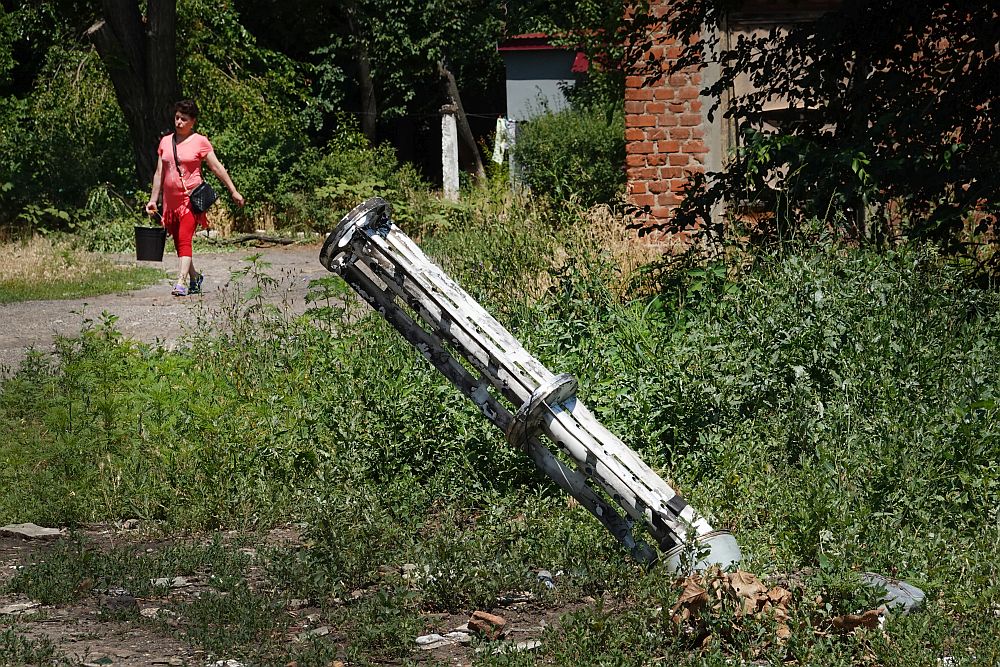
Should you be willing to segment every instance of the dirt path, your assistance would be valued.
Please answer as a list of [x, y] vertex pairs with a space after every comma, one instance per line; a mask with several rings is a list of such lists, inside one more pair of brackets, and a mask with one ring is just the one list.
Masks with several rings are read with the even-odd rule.
[[[173, 280], [166, 277], [158, 284], [138, 290], [71, 300], [35, 301], [0, 305], [0, 377], [16, 368], [29, 348], [52, 352], [57, 336], [74, 336], [78, 334], [85, 318], [98, 322], [102, 312], [106, 311], [118, 317], [116, 326], [125, 336], [142, 342], [172, 345], [194, 326], [199, 316], [218, 308], [235, 285], [231, 279], [232, 272], [247, 268], [250, 255], [261, 254], [260, 261], [271, 264], [265, 271], [280, 283], [269, 300], [296, 313], [304, 311], [309, 281], [330, 275], [318, 261], [319, 244], [247, 249], [222, 253], [196, 253], [195, 264], [205, 276], [204, 294], [180, 298], [169, 295]], [[166, 256], [162, 263], [143, 262], [148, 266], [161, 267], [172, 276], [176, 269], [175, 258]], [[135, 264], [134, 256], [112, 255], [113, 261], [120, 264]]]

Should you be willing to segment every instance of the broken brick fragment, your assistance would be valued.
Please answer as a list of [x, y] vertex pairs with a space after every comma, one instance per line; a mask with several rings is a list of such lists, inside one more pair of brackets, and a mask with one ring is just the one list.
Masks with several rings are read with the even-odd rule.
[[496, 639], [502, 637], [505, 632], [506, 622], [503, 617], [478, 610], [473, 612], [468, 624], [469, 629], [474, 632], [490, 639]]

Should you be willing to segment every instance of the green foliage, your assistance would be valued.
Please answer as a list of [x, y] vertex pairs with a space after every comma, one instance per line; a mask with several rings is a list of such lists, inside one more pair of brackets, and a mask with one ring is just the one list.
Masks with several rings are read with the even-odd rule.
[[345, 105], [345, 96], [344, 89], [348, 78], [344, 68], [335, 63], [332, 55], [334, 50], [331, 46], [314, 49], [310, 54], [320, 60], [311, 67], [313, 81], [308, 106], [303, 112], [303, 118], [307, 126], [321, 135], [328, 118], [336, 119], [334, 127], [343, 127], [345, 123], [339, 112]]
[[175, 577], [188, 576], [210, 568], [212, 585], [222, 591], [229, 591], [237, 588], [249, 564], [249, 558], [231, 545], [224, 544], [217, 538], [205, 544], [188, 543], [180, 541], [164, 545], [157, 549], [138, 553], [128, 545], [106, 550], [98, 549], [78, 535], [71, 535], [68, 539], [59, 541], [43, 555], [39, 554], [16, 574], [8, 586], [9, 590], [48, 605], [72, 602], [91, 594], [92, 590], [123, 589], [136, 596], [150, 596], [162, 592]]
[[614, 203], [624, 191], [625, 175], [622, 167], [625, 155], [624, 116], [618, 108], [608, 106], [543, 114], [520, 126], [515, 151], [515, 159], [523, 171], [523, 179], [536, 193], [587, 206]]
[[[304, 543], [269, 553], [267, 586], [239, 588], [240, 563], [191, 609], [175, 608], [188, 636], [218, 652], [229, 642], [249, 661], [281, 663], [273, 657], [302, 650], [317, 665], [332, 661], [331, 646], [305, 641], [293, 648], [258, 643], [239, 628], [283, 627], [282, 595], [314, 604], [353, 662], [410, 659], [431, 612], [465, 613], [527, 590], [543, 608], [575, 610], [545, 632], [536, 660], [568, 665], [750, 662], [859, 665], [928, 663], [967, 648], [988, 664], [994, 656], [998, 569], [994, 559], [1000, 491], [998, 419], [1000, 298], [967, 283], [958, 269], [924, 246], [889, 252], [789, 246], [785, 253], [650, 270], [642, 288], [621, 296], [619, 269], [593, 240], [551, 224], [552, 210], [499, 192], [481, 192], [422, 244], [550, 369], [579, 377], [582, 397], [605, 424], [684, 494], [716, 527], [732, 529], [744, 549], [746, 567], [774, 581], [795, 580], [787, 642], [775, 642], [773, 618], [739, 619], [732, 605], [713, 610], [705, 623], [715, 638], [708, 646], [675, 629], [668, 612], [679, 597], [662, 566], [636, 567], [590, 515], [567, 500], [378, 316], [342, 298], [347, 289], [335, 276], [316, 283], [305, 314], [285, 316], [261, 297], [275, 286], [256, 257], [249, 258], [238, 294], [221, 309], [222, 326], [205, 328], [171, 352], [125, 341], [109, 315], [49, 357], [35, 353], [1, 383], [0, 522], [70, 523], [135, 517], [164, 521], [169, 528], [265, 527], [294, 520]], [[858, 586], [859, 571], [898, 574], [928, 591], [928, 608], [913, 617], [892, 617], [882, 633], [836, 635], [828, 630], [833, 616], [871, 607], [878, 592]], [[25, 569], [16, 580], [26, 595], [71, 599], [85, 572], [113, 572], [110, 562], [69, 545], [57, 557]], [[524, 655], [487, 653], [484, 664], [526, 664]], [[553, 572], [556, 589], [547, 589], [536, 577], [540, 568]]]
[[[261, 46], [245, 26], [236, 5], [254, 24], [264, 23], [272, 33], [283, 34], [264, 10], [239, 4], [184, 0], [178, 3], [177, 58], [182, 95], [197, 99], [202, 111], [199, 127], [210, 139], [248, 203], [246, 210], [232, 210], [237, 228], [255, 227], [262, 221], [295, 230], [326, 228], [358, 200], [373, 193], [391, 195], [408, 229], [445, 227], [450, 211], [435, 206], [413, 167], [402, 167], [387, 148], [354, 153], [355, 139], [344, 139], [357, 124], [343, 108], [345, 99], [353, 98], [354, 46], [362, 39], [368, 46], [374, 68], [380, 113], [389, 118], [435, 113], [441, 102], [435, 64], [445, 57], [466, 91], [487, 97], [500, 81], [500, 63], [494, 46], [502, 25], [495, 5], [476, 1], [433, 5], [372, 2], [354, 3], [352, 13], [357, 20], [349, 31], [341, 11], [316, 14], [315, 8], [295, 5], [267, 10], [311, 24], [301, 31], [313, 55], [301, 54], [293, 44]], [[131, 139], [106, 71], [83, 32], [98, 17], [96, 8], [62, 0], [46, 0], [0, 14], [0, 121], [7, 130], [0, 137], [0, 184], [5, 184], [0, 224], [24, 227], [41, 217], [48, 227], [64, 231], [72, 220], [76, 232], [86, 236], [84, 245], [98, 249], [119, 249], [128, 226], [121, 215], [92, 211], [94, 190], [109, 187], [135, 208], [144, 203], [134, 181]], [[60, 220], [45, 212], [60, 211], [70, 217]], [[346, 151], [330, 164], [329, 151]], [[298, 183], [292, 174], [308, 176], [307, 183]], [[283, 53], [310, 56], [298, 61]], [[219, 206], [231, 206], [225, 196]]]
[[70, 222], [71, 218], [69, 213], [54, 206], [43, 206], [36, 204], [28, 203], [17, 217], [18, 221], [23, 222], [30, 232], [38, 232], [43, 235], [50, 233], [53, 228], [61, 223], [64, 224]]
[[37, 84], [27, 98], [6, 98], [0, 107], [7, 130], [0, 137], [0, 181], [8, 180], [15, 185], [9, 198], [14, 214], [28, 203], [65, 209], [81, 205], [94, 184], [95, 173], [118, 186], [131, 182], [131, 149], [114, 95], [99, 60], [94, 52], [73, 41], [55, 44], [47, 53]]
[[28, 665], [41, 664], [60, 664], [56, 657], [57, 653], [55, 644], [47, 638], [39, 639], [27, 638], [16, 632], [17, 627], [0, 628], [0, 654], [4, 659], [6, 664], [24, 664]]
[[10, 84], [10, 74], [15, 65], [15, 61], [13, 53], [13, 44], [15, 40], [16, 29], [13, 16], [7, 12], [4, 8], [0, 8], [0, 90]]
[[[901, 567], [928, 579], [939, 577], [940, 545], [988, 530], [978, 507], [1000, 504], [998, 475], [990, 455], [1000, 441], [992, 424], [999, 379], [985, 356], [995, 343], [998, 305], [995, 295], [967, 288], [956, 271], [941, 267], [932, 252], [843, 256], [816, 250], [785, 259], [767, 259], [736, 281], [711, 267], [688, 270], [660, 299], [623, 308], [601, 306], [608, 302], [586, 293], [559, 320], [589, 324], [582, 333], [558, 339], [541, 331], [542, 338], [554, 341], [558, 356], [575, 360], [570, 369], [590, 377], [588, 397], [616, 431], [634, 434], [633, 444], [685, 486], [691, 484], [694, 504], [729, 519], [738, 534], [756, 533], [773, 561], [818, 563], [821, 558], [842, 559], [856, 567]], [[900, 533], [900, 526], [918, 524], [934, 538], [919, 541]], [[778, 500], [785, 510], [762, 514], [753, 510]], [[634, 419], [618, 421], [614, 414], [634, 414]]]
[[633, 26], [633, 16], [648, 8], [648, 2], [630, 2], [630, 12], [623, 12], [619, 6], [599, 0], [586, 0], [570, 2], [563, 0], [530, 0], [505, 7], [506, 35], [530, 33], [543, 33], [549, 36], [553, 44], [574, 50], [580, 49], [587, 55], [591, 65], [588, 77], [601, 88], [610, 84], [618, 89], [618, 95], [612, 99], [602, 99], [619, 105], [623, 99], [624, 87], [623, 63], [632, 62], [627, 54], [633, 47], [634, 35], [629, 32]]
[[359, 202], [376, 195], [392, 202], [394, 221], [410, 234], [418, 236], [430, 230], [447, 227], [454, 207], [430, 194], [429, 188], [412, 165], [400, 163], [390, 146], [371, 147], [362, 135], [350, 130], [341, 133], [322, 149], [311, 148], [304, 151], [294, 165], [281, 176], [275, 194], [275, 202], [285, 214], [286, 224], [324, 231], [330, 231], [341, 218]]
[[430, 236], [424, 243], [427, 252], [471, 294], [504, 320], [511, 309], [523, 310], [536, 296], [538, 277], [548, 269], [561, 243], [552, 233], [554, 212], [544, 204], [525, 199], [510, 191], [509, 182], [500, 180], [490, 183], [488, 187], [471, 189], [463, 194], [463, 206], [452, 211], [445, 233]]
[[253, 591], [243, 583], [230, 591], [220, 592], [213, 591], [198, 597], [189, 604], [179, 604], [174, 607], [176, 613], [183, 613], [185, 622], [185, 635], [188, 640], [202, 646], [212, 655], [226, 655], [235, 650], [242, 656], [255, 662], [266, 660], [267, 653], [275, 649], [274, 645], [267, 641], [268, 636], [280, 634], [286, 629], [291, 620], [284, 610], [284, 602]]
[[[400, 116], [409, 111], [428, 111], [435, 106], [436, 95], [414, 108], [422, 90], [440, 90], [436, 65], [443, 57], [465, 65], [455, 76], [467, 75], [462, 79], [482, 88], [499, 80], [501, 64], [494, 48], [501, 29], [495, 9], [488, 3], [466, 0], [460, 2], [435, 0], [424, 3], [403, 3], [380, 0], [363, 0], [358, 3], [360, 35], [351, 35], [347, 39], [365, 39], [374, 66], [373, 76], [380, 92], [380, 111], [388, 117]], [[374, 17], [379, 20], [365, 20]]]
[[305, 74], [301, 66], [278, 53], [258, 47], [254, 39], [240, 23], [238, 16], [230, 3], [221, 4], [202, 0], [188, 0], [178, 5], [178, 44], [179, 78], [184, 95], [197, 99], [201, 111], [198, 130], [207, 136], [253, 210], [261, 205], [273, 205], [275, 189], [281, 176], [309, 144], [303, 112], [307, 104]]
[[[358, 109], [358, 82], [353, 77], [344, 77], [343, 72], [357, 71], [360, 52], [364, 52], [370, 68], [377, 112], [381, 118], [417, 117], [436, 113], [442, 102], [437, 63], [444, 58], [460, 83], [463, 96], [478, 98], [492, 95], [498, 85], [502, 86], [502, 63], [496, 51], [496, 45], [503, 31], [502, 9], [493, 3], [476, 0], [413, 2], [399, 2], [392, 0], [359, 0], [332, 6], [318, 17], [307, 3], [292, 2], [282, 11], [289, 14], [279, 32], [294, 32], [294, 38], [285, 37], [283, 47], [296, 52], [308, 47], [310, 59], [324, 76], [327, 84], [335, 82], [340, 86], [339, 96], [352, 108]], [[247, 5], [245, 13], [260, 33], [272, 31], [267, 25], [270, 17]], [[304, 44], [288, 45], [293, 40], [303, 40]]]
[[[856, 149], [831, 150], [808, 138], [791, 135], [771, 134], [749, 130], [746, 134], [743, 145], [738, 148], [736, 161], [743, 166], [735, 170], [746, 178], [745, 201], [755, 201], [774, 192], [767, 205], [779, 211], [780, 222], [792, 225], [797, 221], [824, 220], [843, 235], [868, 237], [885, 232], [877, 226], [873, 229], [864, 229], [862, 202], [876, 198], [876, 187], [868, 170], [872, 161]], [[786, 237], [794, 237], [795, 228], [784, 233]], [[772, 192], [768, 183], [776, 184]]]
[[595, 63], [586, 74], [579, 77], [574, 85], [565, 88], [563, 92], [571, 107], [575, 109], [614, 108], [620, 106], [625, 97], [624, 75], [619, 71], [606, 69]]
[[107, 183], [94, 188], [89, 192], [84, 207], [79, 210], [77, 219], [70, 221], [69, 232], [76, 245], [87, 251], [98, 252], [122, 252], [131, 251], [135, 245], [134, 226], [149, 223], [140, 216], [127, 198], [117, 192]]

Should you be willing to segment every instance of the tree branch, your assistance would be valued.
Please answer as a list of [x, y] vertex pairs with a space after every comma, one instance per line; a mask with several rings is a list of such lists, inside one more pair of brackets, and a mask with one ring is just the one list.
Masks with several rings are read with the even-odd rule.
[[453, 75], [442, 60], [437, 63], [438, 72], [444, 85], [447, 97], [449, 97], [456, 108], [456, 118], [460, 138], [465, 145], [472, 158], [476, 177], [481, 180], [485, 179], [485, 170], [478, 149], [462, 104], [456, 81]]

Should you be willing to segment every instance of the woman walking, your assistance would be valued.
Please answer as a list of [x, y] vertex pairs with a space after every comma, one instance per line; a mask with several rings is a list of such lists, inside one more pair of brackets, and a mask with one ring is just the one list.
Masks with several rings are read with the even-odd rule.
[[198, 115], [198, 105], [192, 100], [184, 100], [176, 103], [174, 110], [174, 133], [162, 137], [157, 150], [159, 158], [153, 180], [150, 198], [145, 210], [150, 216], [157, 213], [157, 203], [162, 187], [163, 203], [162, 223], [174, 240], [179, 262], [177, 281], [171, 293], [177, 297], [201, 292], [203, 277], [194, 267], [192, 241], [197, 226], [207, 227], [206, 213], [194, 213], [191, 209], [190, 194], [202, 181], [201, 165], [203, 160], [226, 187], [237, 206], [244, 206], [244, 198], [237, 190], [226, 169], [218, 159], [209, 140], [194, 130]]

